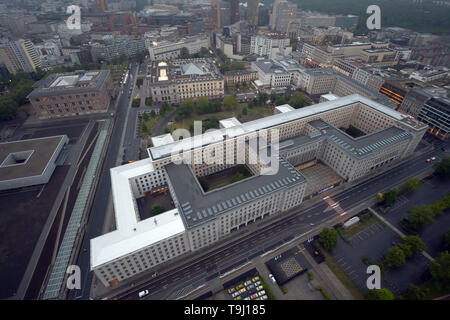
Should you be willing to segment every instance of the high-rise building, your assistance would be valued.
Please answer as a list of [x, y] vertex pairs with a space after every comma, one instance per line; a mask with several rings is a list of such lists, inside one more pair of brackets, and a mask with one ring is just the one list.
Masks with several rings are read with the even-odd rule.
[[220, 21], [221, 15], [221, 10], [220, 1], [218, 0], [212, 0], [211, 3], [211, 13], [210, 11], [211, 18], [211, 25], [212, 29], [219, 29], [221, 25], [221, 19]]
[[240, 21], [239, 6], [239, 0], [228, 0], [228, 1], [230, 4], [230, 24], [233, 24]]
[[26, 72], [35, 72], [37, 67], [41, 68], [41, 62], [38, 53], [35, 48], [32, 42], [29, 40], [20, 39], [15, 41], [9, 41], [1, 45], [0, 46], [0, 58], [5, 64], [9, 72], [13, 74], [17, 73], [20, 69]]
[[247, 20], [249, 24], [249, 25], [256, 26], [258, 25], [259, 4], [259, 1], [257, 0], [248, 0], [247, 5]]
[[224, 28], [223, 27], [231, 24], [231, 13], [230, 2], [221, 0], [223, 1], [220, 1], [220, 28]]
[[296, 15], [297, 5], [289, 2], [285, 0], [276, 0], [274, 3], [272, 13], [270, 17], [270, 29], [282, 32], [287, 32], [287, 29], [290, 22], [294, 20]]

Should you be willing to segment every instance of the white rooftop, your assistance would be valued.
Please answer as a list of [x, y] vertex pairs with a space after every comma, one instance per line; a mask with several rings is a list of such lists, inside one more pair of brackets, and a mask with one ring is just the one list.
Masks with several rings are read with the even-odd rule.
[[327, 100], [327, 101], [331, 101], [334, 100], [339, 99], [339, 97], [331, 93], [327, 94], [321, 95], [321, 98], [323, 98]]
[[135, 201], [129, 180], [134, 177], [148, 173], [154, 170], [151, 159], [145, 159], [110, 169], [116, 226], [117, 230], [90, 240], [91, 248], [91, 270], [96, 267], [109, 262], [156, 243], [164, 239], [183, 233], [185, 229], [182, 219], [176, 208], [151, 218], [140, 221], [138, 219], [139, 214], [136, 211]]
[[174, 140], [171, 134], [169, 133], [154, 137], [151, 138], [152, 145], [155, 147], [162, 145], [163, 145], [174, 142]]
[[296, 109], [287, 104], [283, 104], [285, 105], [282, 105], [275, 107], [275, 109], [282, 113], [283, 113], [289, 112], [294, 110]]
[[398, 120], [401, 120], [408, 117], [392, 109], [362, 96], [355, 94], [335, 99], [337, 100], [328, 101], [294, 110], [266, 117], [248, 122], [232, 127], [224, 128], [206, 133], [201, 135], [176, 141], [168, 144], [150, 148], [148, 149], [149, 155], [151, 159], [160, 159], [180, 152], [189, 150], [214, 143], [222, 141], [227, 137], [231, 138], [239, 136], [259, 130], [266, 129], [291, 121], [296, 120], [356, 103], [361, 103]]
[[237, 118], [233, 117], [231, 118], [230, 118], [222, 120], [219, 121], [220, 128], [230, 128], [236, 126], [241, 125], [241, 123]]

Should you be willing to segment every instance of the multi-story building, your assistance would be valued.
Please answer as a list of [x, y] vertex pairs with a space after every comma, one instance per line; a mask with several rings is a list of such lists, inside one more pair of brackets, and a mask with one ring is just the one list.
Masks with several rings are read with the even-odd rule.
[[139, 52], [143, 52], [147, 51], [145, 39], [137, 39], [125, 37], [118, 38], [107, 40], [100, 42], [95, 42], [91, 45], [93, 54], [96, 59], [112, 60], [113, 59], [122, 56], [130, 57], [134, 56]]
[[333, 69], [329, 68], [315, 68], [311, 69], [306, 69], [299, 73], [294, 84], [299, 88], [305, 91], [309, 94], [314, 95], [332, 92], [334, 89], [336, 81], [336, 73]]
[[295, 19], [296, 15], [297, 5], [289, 2], [285, 0], [275, 0], [273, 7], [272, 15], [270, 17], [270, 25], [271, 29], [281, 32], [287, 32], [289, 23]]
[[273, 60], [269, 59], [265, 59], [263, 60], [259, 60], [252, 62], [251, 67], [252, 70], [257, 72], [258, 76], [258, 79], [262, 86], [269, 86], [273, 88], [281, 87], [285, 87], [289, 86], [291, 82], [292, 74], [286, 70], [281, 66]]
[[37, 83], [37, 86], [28, 96], [34, 110], [39, 118], [51, 118], [71, 116], [103, 112], [107, 112], [113, 93], [113, 84], [110, 72], [109, 70], [98, 70], [96, 71], [76, 71], [71, 73], [57, 74], [52, 74], [45, 79]]
[[246, 83], [250, 83], [252, 81], [257, 79], [257, 72], [255, 71], [241, 70], [237, 70], [233, 71], [228, 71], [224, 73], [224, 82], [225, 86], [234, 86], [240, 84]]
[[430, 98], [424, 105], [421, 109], [417, 117], [418, 120], [425, 124], [429, 126], [429, 132], [434, 135], [441, 139], [450, 139], [450, 100], [442, 98]]
[[[116, 224], [116, 230], [91, 240], [91, 269], [105, 286], [113, 285], [148, 270], [155, 270], [171, 263], [185, 259], [191, 254], [233, 236], [235, 232], [252, 223], [275, 216], [281, 216], [287, 211], [302, 204], [308, 182], [297, 167], [309, 161], [319, 160], [331, 168], [346, 181], [352, 182], [391, 166], [414, 151], [426, 130], [427, 126], [380, 104], [357, 95], [342, 98], [295, 110], [289, 107], [276, 109], [278, 114], [242, 124], [235, 119], [222, 121], [223, 129], [174, 141], [170, 134], [155, 140], [152, 148], [148, 149], [149, 158], [111, 169], [111, 182]], [[205, 193], [198, 179], [229, 168], [239, 163], [244, 164], [254, 176]], [[147, 194], [159, 193], [162, 189], [170, 194], [175, 207], [159, 215], [146, 219], [141, 218], [138, 201]], [[366, 134], [356, 139], [344, 133], [340, 128], [348, 128], [351, 124]], [[214, 157], [213, 161], [203, 161], [208, 156]]]
[[411, 73], [410, 77], [411, 79], [415, 79], [425, 83], [430, 82], [437, 80], [446, 78], [449, 76], [449, 72], [448, 68], [443, 67], [439, 67], [431, 68], [428, 67], [421, 70], [418, 70]]
[[175, 104], [183, 101], [188, 98], [196, 99], [200, 97], [206, 97], [212, 99], [224, 98], [224, 79], [217, 68], [212, 59], [181, 59], [168, 62], [170, 63], [153, 61], [149, 68], [147, 77], [148, 89], [148, 95], [152, 97], [154, 103], [164, 103]]
[[290, 46], [290, 40], [288, 37], [276, 34], [272, 34], [268, 35], [256, 35], [251, 37], [250, 53], [271, 58], [272, 58], [278, 53], [282, 53], [287, 55], [293, 50]]
[[20, 39], [15, 41], [8, 41], [0, 45], [0, 59], [3, 60], [10, 73], [14, 74], [21, 70], [29, 73], [37, 71], [35, 70], [41, 67], [41, 63], [39, 55], [32, 42], [29, 40]]
[[165, 61], [179, 58], [181, 50], [183, 47], [187, 48], [189, 54], [194, 54], [200, 52], [201, 47], [209, 48], [209, 41], [207, 36], [203, 35], [197, 36], [189, 36], [181, 39], [175, 42], [163, 40], [164, 41], [157, 42], [150, 39], [146, 39], [146, 45], [149, 53], [150, 61]]
[[361, 55], [363, 61], [373, 66], [383, 67], [396, 65], [398, 62], [398, 58], [397, 53], [393, 50], [386, 48], [377, 48], [373, 49], [365, 49], [361, 50], [360, 57]]
[[259, 0], [249, 0], [247, 3], [247, 20], [250, 26], [256, 26], [258, 25], [259, 5]]
[[417, 118], [421, 110], [427, 101], [432, 98], [447, 98], [448, 94], [446, 88], [434, 87], [422, 88], [417, 86], [410, 89], [405, 96], [399, 108], [402, 111]]

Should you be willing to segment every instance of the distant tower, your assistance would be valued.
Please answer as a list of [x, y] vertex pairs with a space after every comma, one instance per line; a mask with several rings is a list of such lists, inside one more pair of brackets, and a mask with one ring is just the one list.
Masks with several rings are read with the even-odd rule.
[[239, 0], [228, 0], [228, 1], [230, 4], [230, 24], [233, 24], [240, 21], [239, 8]]
[[220, 28], [221, 26], [221, 16], [220, 1], [218, 0], [212, 0], [211, 3], [211, 20], [213, 21], [214, 29], [216, 30]]
[[248, 3], [247, 10], [247, 17], [249, 25], [256, 26], [258, 25], [259, 7], [259, 1], [257, 0], [248, 0], [247, 5]]

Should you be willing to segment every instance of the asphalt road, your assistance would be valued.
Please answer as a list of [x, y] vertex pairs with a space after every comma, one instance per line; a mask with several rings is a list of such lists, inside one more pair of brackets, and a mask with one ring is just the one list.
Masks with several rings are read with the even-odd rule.
[[103, 164], [100, 177], [91, 210], [88, 222], [86, 226], [84, 237], [79, 255], [77, 264], [80, 268], [81, 272], [81, 289], [72, 291], [69, 295], [69, 299], [89, 299], [91, 285], [93, 274], [90, 270], [90, 239], [100, 236], [107, 210], [109, 196], [111, 191], [110, 168], [116, 167], [116, 163], [120, 147], [121, 138], [123, 132], [130, 99], [128, 96], [129, 89], [133, 84], [135, 78], [136, 68], [136, 64], [132, 63], [130, 74], [133, 74], [133, 81], [129, 77], [123, 89], [123, 94], [120, 95], [115, 117], [116, 117], [107, 152]]
[[277, 222], [244, 237], [215, 251], [188, 263], [154, 279], [141, 279], [142, 282], [123, 294], [115, 297], [119, 299], [139, 299], [138, 294], [141, 290], [149, 289], [149, 294], [144, 299], [164, 299], [169, 297], [172, 293], [187, 287], [195, 288], [205, 283], [205, 279], [213, 278], [230, 270], [234, 267], [241, 265], [264, 252], [272, 249], [292, 239], [297, 236], [311, 231], [319, 224], [343, 214], [347, 211], [361, 203], [373, 198], [377, 192], [382, 192], [410, 177], [415, 176], [421, 172], [430, 168], [434, 163], [426, 163], [426, 159], [432, 156], [442, 157], [443, 153], [439, 145], [436, 150], [425, 153], [394, 168], [332, 197], [333, 201], [338, 204], [342, 210], [338, 211], [331, 209], [326, 201], [321, 201], [307, 210], [299, 212], [294, 216]]

